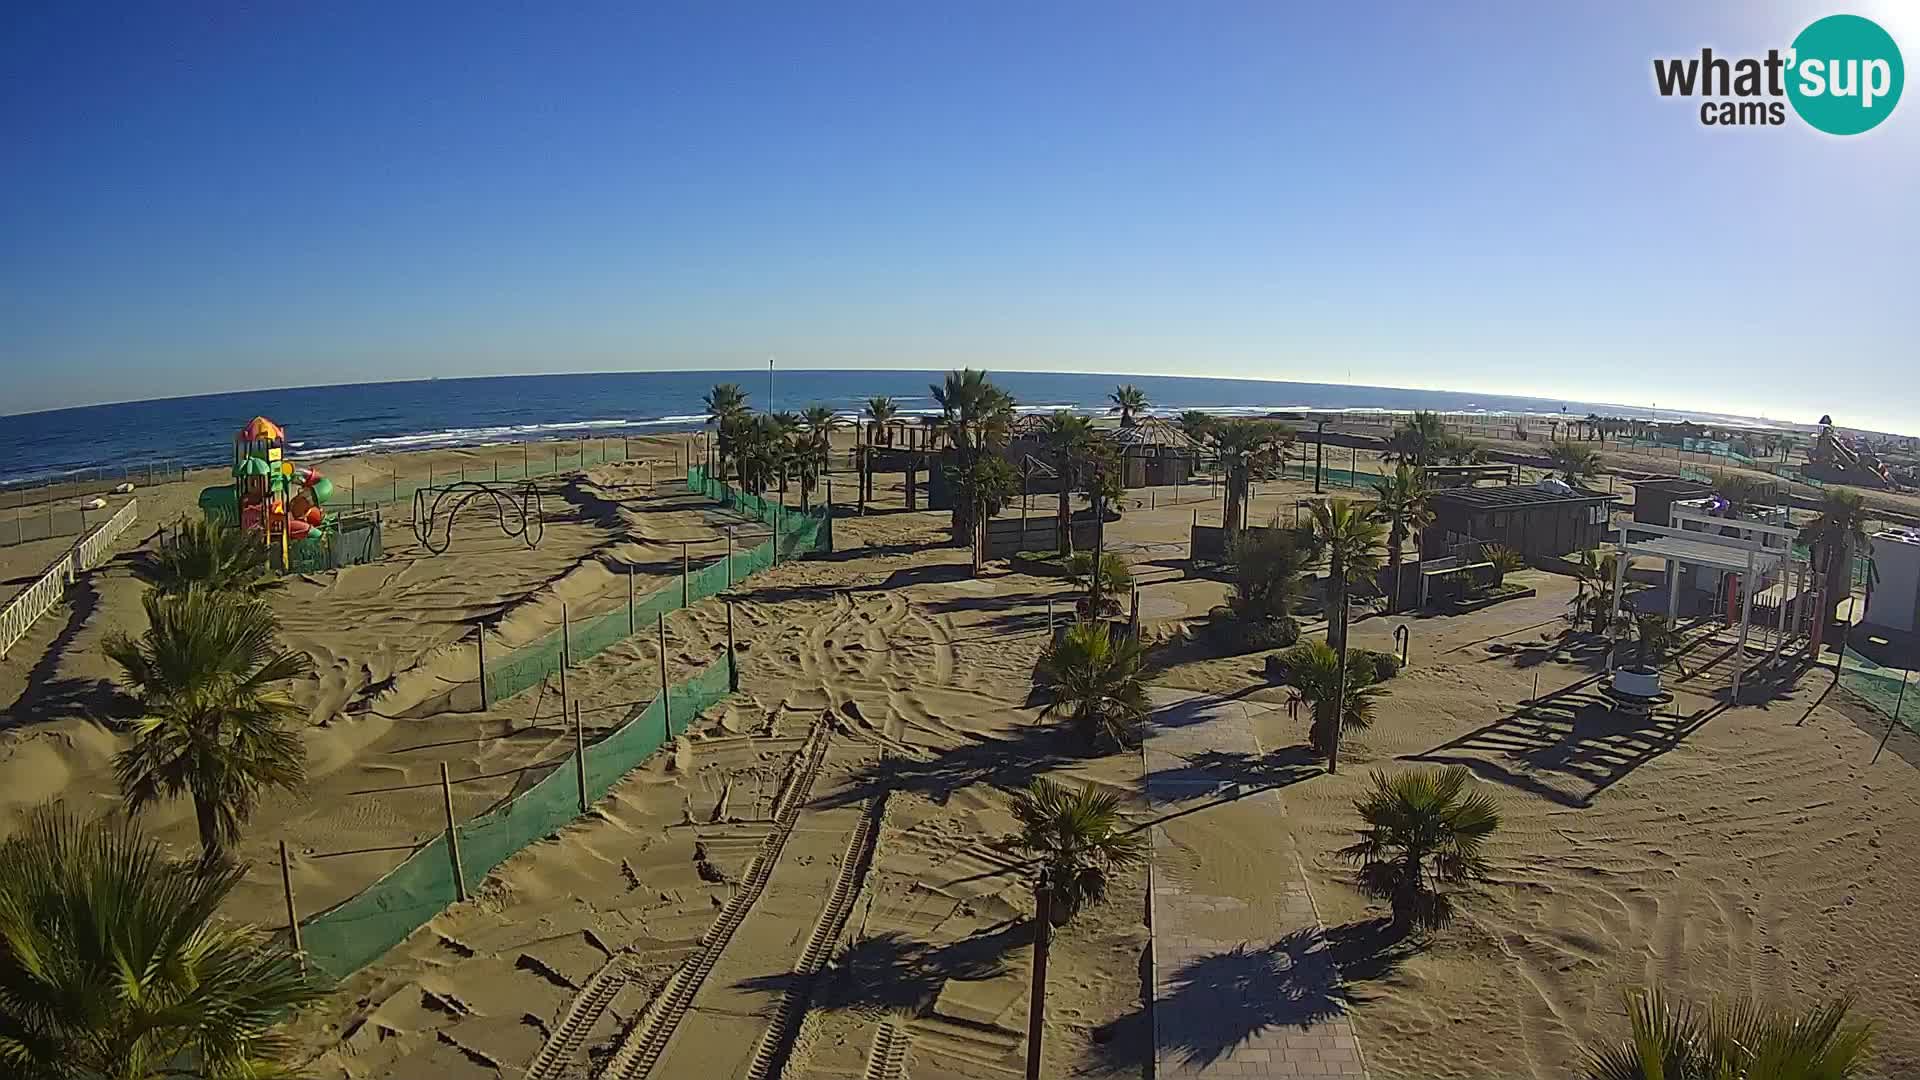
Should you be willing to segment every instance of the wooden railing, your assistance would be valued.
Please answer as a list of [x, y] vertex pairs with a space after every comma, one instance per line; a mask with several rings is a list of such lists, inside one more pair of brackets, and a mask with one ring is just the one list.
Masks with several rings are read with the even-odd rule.
[[37, 619], [57, 605], [78, 574], [98, 564], [113, 543], [137, 518], [137, 500], [130, 499], [123, 507], [58, 558], [30, 585], [0, 608], [0, 658], [4, 658]]

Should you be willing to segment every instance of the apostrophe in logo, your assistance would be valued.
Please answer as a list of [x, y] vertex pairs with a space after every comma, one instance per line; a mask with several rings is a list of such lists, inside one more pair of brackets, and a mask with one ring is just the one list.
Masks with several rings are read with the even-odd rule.
[[1905, 81], [1901, 53], [1890, 35], [1875, 22], [1860, 16], [1843, 14], [1825, 17], [1808, 26], [1794, 40], [1789, 56], [1788, 98], [1801, 118], [1817, 129], [1832, 135], [1861, 134], [1882, 122], [1898, 103]]
[[1709, 46], [1696, 57], [1653, 60], [1656, 88], [1663, 97], [1700, 97], [1699, 120], [1705, 126], [1774, 126], [1786, 122], [1785, 101], [1809, 126], [1832, 135], [1853, 135], [1868, 131], [1883, 121], [1897, 105], [1904, 83], [1904, 67], [1897, 44], [1883, 28], [1865, 17], [1844, 14], [1825, 17], [1806, 27], [1786, 50], [1769, 49], [1764, 58], [1717, 57]]

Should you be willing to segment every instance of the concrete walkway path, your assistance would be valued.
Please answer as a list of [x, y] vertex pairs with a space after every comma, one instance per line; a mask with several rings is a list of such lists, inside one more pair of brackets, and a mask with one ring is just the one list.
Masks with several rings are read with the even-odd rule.
[[1162, 1080], [1210, 1077], [1365, 1077], [1363, 1058], [1345, 1007], [1346, 998], [1284, 822], [1279, 786], [1311, 776], [1319, 767], [1306, 763], [1277, 764], [1262, 755], [1251, 718], [1268, 704], [1167, 693], [1145, 743], [1146, 791], [1158, 823], [1152, 827], [1152, 947], [1156, 1076]]

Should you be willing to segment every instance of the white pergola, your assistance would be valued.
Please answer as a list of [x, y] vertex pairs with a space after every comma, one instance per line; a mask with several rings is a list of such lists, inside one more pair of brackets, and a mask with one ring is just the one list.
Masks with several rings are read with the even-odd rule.
[[[1627, 566], [1633, 557], [1661, 558], [1664, 562], [1667, 593], [1667, 617], [1671, 620], [1678, 615], [1679, 569], [1683, 563], [1740, 575], [1738, 660], [1732, 678], [1732, 690], [1737, 696], [1744, 671], [1752, 602], [1758, 583], [1766, 576], [1788, 565], [1803, 574], [1806, 566], [1791, 559], [1791, 538], [1797, 530], [1675, 510], [1673, 527], [1623, 521], [1618, 528], [1616, 566], [1609, 626], [1618, 618]], [[1713, 532], [1678, 527], [1684, 519], [1701, 519]], [[1780, 633], [1785, 634], [1788, 608], [1784, 594], [1778, 616]], [[1749, 535], [1740, 537], [1720, 535], [1720, 527], [1736, 527]], [[1765, 536], [1788, 536], [1786, 544], [1768, 546]]]

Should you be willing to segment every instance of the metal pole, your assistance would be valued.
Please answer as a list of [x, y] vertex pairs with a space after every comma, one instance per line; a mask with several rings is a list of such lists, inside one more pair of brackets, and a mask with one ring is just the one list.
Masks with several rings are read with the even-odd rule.
[[[1897, 726], [1908, 678], [1910, 673], [1903, 670], [1902, 675], [1902, 686], [1896, 701], [1896, 706], [1890, 719], [1888, 728], [1871, 761], [1870, 765], [1876, 762], [1887, 744], [1894, 729]], [[284, 843], [282, 847], [284, 861]], [[298, 946], [296, 937], [296, 950]]]
[[726, 576], [727, 587], [731, 589], [733, 582], [735, 539], [733, 531], [730, 527], [727, 534], [728, 551], [726, 558], [727, 571]]
[[574, 703], [574, 709], [576, 752], [575, 756], [576, 774], [580, 813], [588, 813], [589, 803], [586, 786], [586, 750], [584, 738], [582, 714], [580, 704]]
[[690, 573], [688, 547], [688, 542], [682, 541], [682, 607], [689, 606], [690, 581]]
[[635, 597], [634, 568], [631, 563], [628, 568], [627, 581], [627, 610], [629, 626], [629, 636], [636, 631], [635, 620]]
[[657, 616], [661, 697], [663, 720], [664, 741], [672, 737], [671, 727], [670, 686], [668, 679], [666, 644], [666, 633], [664, 623], [664, 612]]
[[291, 883], [289, 859], [286, 842], [282, 839], [279, 843], [279, 853], [282, 872], [286, 911], [293, 951], [300, 956], [300, 962], [304, 972], [305, 961], [300, 927]]
[[447, 833], [458, 900], [463, 903], [468, 899], [458, 835], [454, 820], [450, 781], [447, 764], [443, 761], [439, 764]]
[[567, 673], [568, 661], [568, 639], [565, 608], [563, 603], [562, 648], [561, 663], [559, 669], [559, 678], [563, 723], [568, 708]]

